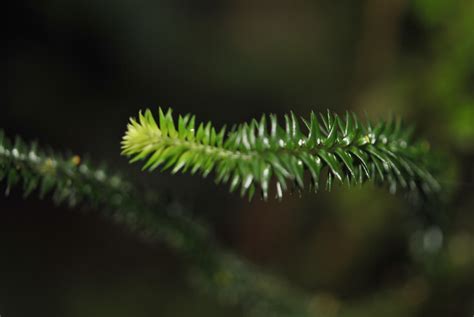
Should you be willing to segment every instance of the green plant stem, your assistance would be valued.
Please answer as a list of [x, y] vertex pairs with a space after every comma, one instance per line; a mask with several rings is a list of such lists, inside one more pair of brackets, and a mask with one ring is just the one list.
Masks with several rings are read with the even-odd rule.
[[[382, 185], [387, 184], [391, 192], [401, 189], [407, 192], [430, 195], [439, 191], [441, 187], [430, 171], [432, 158], [427, 142], [412, 140], [411, 129], [402, 126], [401, 120], [381, 121], [374, 125], [369, 122], [363, 123], [354, 115], [347, 114], [344, 119], [337, 115], [328, 112], [327, 116], [311, 114], [309, 121], [297, 119], [293, 113], [289, 116], [285, 116], [285, 129], [279, 126], [276, 116], [272, 115], [237, 126], [226, 134], [225, 127], [218, 132], [210, 123], [198, 125], [196, 130], [194, 116], [179, 116], [177, 121], [173, 118], [171, 108], [165, 114], [160, 108], [157, 122], [150, 110], [139, 114], [138, 119], [131, 119], [122, 143], [123, 154], [131, 158], [132, 162], [146, 160], [143, 169], [153, 170], [160, 166], [164, 169], [172, 168], [172, 173], [190, 170], [193, 174], [200, 171], [204, 177], [213, 171], [217, 182], [229, 182], [231, 192], [240, 186], [242, 195], [248, 193], [250, 199], [259, 187], [265, 200], [268, 196], [271, 179], [275, 180], [277, 197], [281, 198], [289, 183], [299, 190], [305, 189], [305, 172], [309, 174], [313, 188], [317, 191], [324, 180], [327, 188], [331, 189], [334, 180], [351, 185], [370, 181]], [[300, 129], [300, 122], [304, 123], [306, 130]]]

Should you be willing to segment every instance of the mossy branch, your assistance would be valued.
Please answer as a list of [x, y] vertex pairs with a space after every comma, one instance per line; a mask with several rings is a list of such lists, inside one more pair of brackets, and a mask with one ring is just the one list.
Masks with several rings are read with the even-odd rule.
[[256, 120], [236, 126], [227, 133], [225, 127], [220, 130], [215, 129], [210, 122], [196, 125], [195, 115], [178, 116], [177, 122], [173, 117], [171, 108], [166, 113], [160, 108], [157, 122], [150, 110], [140, 113], [137, 119], [132, 118], [122, 142], [123, 154], [132, 158], [132, 162], [146, 160], [143, 169], [153, 170], [161, 166], [163, 170], [170, 169], [174, 173], [181, 171], [199, 172], [205, 177], [214, 170], [217, 183], [224, 182], [230, 183], [230, 191], [240, 187], [241, 196], [248, 193], [250, 199], [259, 188], [264, 199], [268, 197], [271, 181], [275, 178], [276, 198], [281, 198], [284, 191], [292, 187], [301, 190], [305, 188], [305, 173], [309, 173], [310, 185], [317, 192], [324, 181], [327, 189], [331, 189], [334, 180], [351, 185], [361, 184], [368, 180], [378, 184], [387, 184], [393, 194], [399, 189], [426, 194], [437, 192], [440, 186], [429, 170], [430, 153], [427, 142], [412, 140], [412, 130], [403, 126], [400, 120], [381, 121], [374, 125], [369, 122], [363, 123], [353, 114], [347, 113], [344, 118], [330, 112], [318, 116], [312, 112], [309, 120], [299, 119], [292, 113], [284, 116], [284, 128], [280, 127], [276, 115], [262, 116], [260, 120]]

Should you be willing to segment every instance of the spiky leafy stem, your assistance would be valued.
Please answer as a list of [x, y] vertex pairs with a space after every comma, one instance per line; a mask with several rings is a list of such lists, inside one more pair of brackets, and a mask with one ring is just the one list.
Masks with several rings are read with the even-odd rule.
[[244, 310], [246, 315], [259, 316], [311, 316], [314, 309], [309, 296], [291, 288], [283, 282], [253, 266], [220, 247], [212, 236], [207, 227], [189, 216], [178, 203], [167, 203], [150, 199], [130, 183], [115, 174], [110, 174], [105, 167], [97, 168], [76, 155], [62, 155], [52, 151], [44, 151], [35, 144], [27, 144], [18, 138], [12, 143], [0, 129], [0, 182], [6, 183], [6, 195], [16, 186], [21, 186], [25, 197], [36, 191], [43, 197], [51, 197], [57, 203], [67, 203], [71, 206], [76, 206], [81, 203], [90, 205], [102, 212], [102, 215], [124, 225], [129, 229], [138, 233], [148, 242], [162, 242], [184, 258], [189, 268], [188, 277], [193, 285], [200, 291], [206, 292], [228, 304], [237, 306]]
[[[397, 188], [427, 194], [439, 191], [439, 184], [429, 170], [430, 152], [426, 142], [414, 141], [411, 137], [411, 129], [403, 127], [400, 120], [382, 121], [374, 125], [369, 122], [363, 123], [353, 114], [348, 114], [343, 118], [328, 111], [327, 115], [316, 116], [312, 111], [309, 120], [297, 119], [293, 113], [284, 117], [285, 129], [279, 126], [276, 115], [264, 116], [258, 121], [256, 120], [236, 126], [226, 133], [225, 127], [218, 131], [210, 123], [198, 125], [196, 130], [195, 116], [179, 116], [175, 126], [171, 108], [165, 113], [160, 108], [158, 123], [149, 109], [139, 115], [138, 120], [132, 118], [122, 142], [123, 154], [132, 157], [131, 161], [146, 160], [144, 169], [153, 170], [160, 166], [164, 169], [172, 168], [172, 173], [190, 170], [193, 174], [200, 171], [204, 177], [214, 170], [217, 182], [229, 182], [231, 191], [240, 186], [242, 195], [248, 192], [250, 199], [254, 194], [256, 189], [260, 186], [264, 199], [267, 198], [272, 177], [276, 182], [276, 195], [280, 199], [291, 181], [298, 190], [305, 187], [305, 171], [309, 172], [311, 184], [317, 192], [323, 179], [327, 188], [332, 188], [333, 179], [350, 184], [361, 184], [368, 179], [378, 184], [388, 184], [391, 192], [396, 192]], [[302, 122], [305, 127], [305, 132], [299, 127]]]

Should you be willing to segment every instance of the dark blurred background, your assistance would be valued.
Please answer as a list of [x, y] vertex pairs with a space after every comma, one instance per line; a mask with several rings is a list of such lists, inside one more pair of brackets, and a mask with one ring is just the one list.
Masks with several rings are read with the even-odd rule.
[[[198, 216], [208, 220], [225, 247], [312, 294], [328, 316], [472, 316], [474, 311], [474, 100], [474, 2], [438, 0], [348, 1], [261, 0], [201, 1], [113, 1], [53, 0], [49, 1], [11, 1], [3, 6], [7, 24], [2, 72], [7, 84], [0, 105], [0, 126], [11, 136], [18, 134], [55, 148], [90, 155], [96, 163], [107, 161], [111, 168], [122, 170], [136, 180], [185, 203]], [[429, 139], [434, 149], [445, 154], [443, 194], [450, 203], [435, 210], [416, 209], [400, 197], [369, 186], [357, 189], [336, 188], [330, 193], [287, 195], [283, 202], [245, 201], [210, 180], [192, 176], [142, 173], [120, 156], [120, 143], [128, 118], [146, 107], [153, 108], [173, 106], [175, 113], [192, 113], [219, 126], [245, 121], [265, 113], [283, 114], [292, 110], [305, 117], [311, 110], [353, 111], [371, 118], [385, 118], [395, 113], [418, 125], [417, 134]], [[145, 245], [125, 229], [98, 216], [93, 210], [72, 210], [33, 198], [24, 201], [18, 189], [8, 197], [0, 196], [0, 316], [44, 316], [242, 316], [241, 312], [219, 303], [216, 299], [197, 294], [188, 286], [182, 274], [186, 264], [164, 245]]]

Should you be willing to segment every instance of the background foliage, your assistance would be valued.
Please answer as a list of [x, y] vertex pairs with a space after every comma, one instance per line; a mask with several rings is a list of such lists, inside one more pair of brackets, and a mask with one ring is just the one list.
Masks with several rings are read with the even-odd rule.
[[[316, 307], [328, 316], [471, 316], [474, 310], [474, 200], [472, 194], [474, 170], [473, 91], [474, 60], [473, 27], [474, 6], [468, 1], [419, 0], [415, 1], [282, 1], [178, 1], [123, 2], [70, 0], [45, 2], [19, 1], [9, 3], [7, 49], [3, 51], [7, 89], [1, 104], [0, 126], [10, 135], [18, 133], [28, 139], [39, 139], [57, 149], [71, 149], [76, 153], [90, 153], [95, 162], [105, 161], [155, 192], [186, 203], [195, 217], [207, 218], [221, 243], [251, 262], [305, 290]], [[285, 114], [290, 110], [303, 115], [328, 108], [339, 113], [349, 110], [377, 119], [395, 113], [418, 125], [418, 132], [447, 155], [446, 175], [441, 185], [450, 202], [443, 210], [429, 206], [415, 208], [406, 201], [371, 186], [348, 190], [336, 187], [331, 193], [285, 197], [283, 202], [244, 201], [211, 181], [187, 175], [143, 174], [120, 157], [119, 145], [126, 120], [140, 109], [172, 106], [180, 113], [190, 112], [217, 124], [244, 122], [265, 113]], [[122, 316], [179, 316], [199, 313], [203, 316], [244, 315], [213, 297], [190, 289], [184, 277], [188, 263], [162, 244], [145, 244], [125, 228], [115, 225], [86, 208], [76, 209], [56, 208], [49, 201], [23, 200], [21, 191], [14, 189], [9, 198], [0, 197], [0, 315], [25, 316], [39, 313], [51, 316], [109, 315]]]

